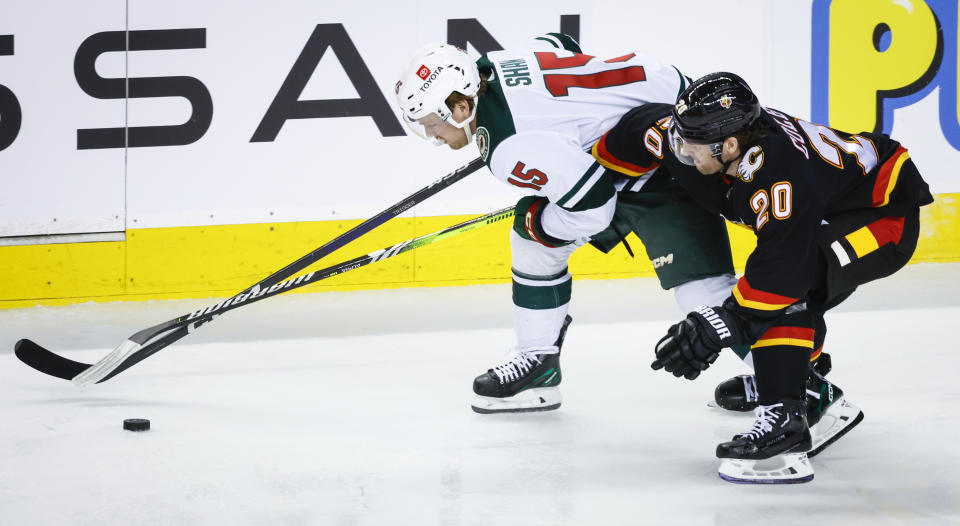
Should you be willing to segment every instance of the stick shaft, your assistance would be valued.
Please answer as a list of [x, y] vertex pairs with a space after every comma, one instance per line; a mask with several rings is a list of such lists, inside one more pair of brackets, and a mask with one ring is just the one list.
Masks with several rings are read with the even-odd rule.
[[[358, 238], [444, 189], [461, 180], [484, 166], [482, 159], [478, 158], [425, 187], [318, 248], [231, 297], [232, 299], [273, 286]], [[157, 336], [176, 328], [184, 326], [193, 320], [192, 312], [137, 332], [130, 336], [127, 340], [141, 344], [146, 343]]]
[[216, 305], [194, 317], [191, 323], [172, 329], [153, 341], [136, 350], [99, 379], [92, 374], [87, 376], [92, 380], [83, 384], [104, 382], [182, 338], [226, 311], [341, 274], [372, 263], [384, 260], [450, 237], [512, 217], [514, 213], [513, 207], [508, 207], [418, 238], [413, 239], [361, 256], [321, 270], [312, 272], [275, 284], [258, 296], [247, 296], [243, 301], [229, 302], [229, 300]]
[[469, 163], [438, 180], [344, 233], [320, 247], [291, 263], [238, 294], [248, 292], [255, 287], [268, 287], [287, 278], [300, 271], [345, 245], [367, 233], [426, 199], [455, 183], [483, 167], [484, 163], [481, 158], [477, 158]]

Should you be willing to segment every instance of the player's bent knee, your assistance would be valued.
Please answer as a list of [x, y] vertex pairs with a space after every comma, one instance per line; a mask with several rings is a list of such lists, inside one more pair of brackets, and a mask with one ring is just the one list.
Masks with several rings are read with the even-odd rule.
[[737, 281], [734, 274], [723, 274], [705, 278], [693, 280], [678, 285], [672, 289], [677, 303], [683, 313], [692, 312], [698, 305], [719, 306], [730, 296], [731, 292]]

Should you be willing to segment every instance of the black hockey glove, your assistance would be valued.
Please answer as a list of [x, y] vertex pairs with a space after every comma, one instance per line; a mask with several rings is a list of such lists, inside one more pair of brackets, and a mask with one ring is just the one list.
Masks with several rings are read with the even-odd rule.
[[730, 317], [721, 306], [714, 308], [700, 306], [683, 320], [670, 328], [667, 334], [657, 344], [655, 350], [656, 358], [651, 366], [654, 370], [663, 369], [677, 377], [683, 376], [689, 380], [694, 380], [716, 360], [721, 349], [735, 343], [731, 330], [735, 327]]
[[514, 230], [522, 237], [534, 241], [551, 248], [555, 248], [573, 243], [571, 241], [562, 240], [549, 235], [543, 229], [541, 221], [543, 210], [549, 202], [548, 198], [535, 196], [525, 196], [518, 201], [515, 210]]

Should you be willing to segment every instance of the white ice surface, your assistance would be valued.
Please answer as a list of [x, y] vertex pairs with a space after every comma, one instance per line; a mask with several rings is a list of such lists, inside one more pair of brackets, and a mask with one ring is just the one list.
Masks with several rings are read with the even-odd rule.
[[[806, 485], [773, 487], [737, 486], [718, 479], [714, 445], [749, 427], [753, 417], [707, 408], [715, 384], [746, 369], [729, 351], [694, 383], [648, 369], [654, 342], [679, 316], [671, 298], [650, 279], [576, 282], [563, 361], [562, 408], [539, 414], [479, 415], [469, 410], [472, 377], [501, 360], [512, 339], [509, 285], [280, 296], [233, 311], [112, 380], [81, 391], [66, 381], [44, 376], [21, 364], [12, 353], [14, 341], [25, 336], [79, 361], [94, 362], [135, 331], [213, 302], [209, 300], [98, 304], [0, 311], [0, 525], [547, 525], [676, 524], [732, 526], [767, 525], [960, 525], [960, 346], [960, 265], [916, 265], [862, 289], [828, 316], [827, 350], [834, 356], [833, 378], [865, 413], [864, 423], [812, 461], [817, 478]], [[123, 418], [150, 418], [154, 429], [140, 435], [120, 429]]]

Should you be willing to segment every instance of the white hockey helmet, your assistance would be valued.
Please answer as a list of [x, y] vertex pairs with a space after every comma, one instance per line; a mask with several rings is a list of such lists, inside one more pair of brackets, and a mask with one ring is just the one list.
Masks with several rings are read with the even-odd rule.
[[[444, 144], [436, 138], [436, 132], [444, 122], [449, 122], [454, 126], [464, 130], [469, 144], [473, 136], [468, 125], [476, 115], [477, 105], [476, 97], [480, 86], [480, 76], [476, 64], [464, 50], [450, 44], [431, 44], [420, 49], [413, 56], [396, 84], [395, 91], [398, 105], [407, 126], [418, 135], [426, 139], [433, 139], [435, 144]], [[450, 118], [452, 114], [445, 101], [453, 91], [473, 99], [473, 109], [470, 117], [463, 122], [458, 123]]]

